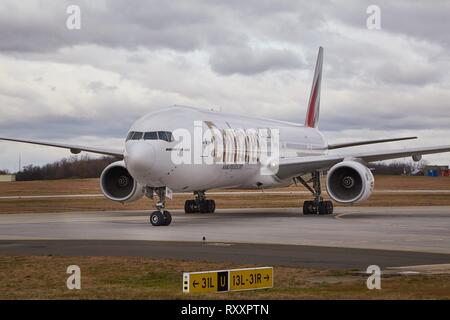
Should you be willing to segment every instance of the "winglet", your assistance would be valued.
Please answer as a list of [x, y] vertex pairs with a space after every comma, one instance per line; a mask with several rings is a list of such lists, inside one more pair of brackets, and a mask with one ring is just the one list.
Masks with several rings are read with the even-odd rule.
[[322, 76], [323, 54], [323, 48], [320, 46], [319, 50], [315, 70], [309, 101], [308, 106], [308, 110], [306, 116], [305, 122], [305, 126], [314, 128], [317, 127], [319, 118], [320, 100], [321, 80]]

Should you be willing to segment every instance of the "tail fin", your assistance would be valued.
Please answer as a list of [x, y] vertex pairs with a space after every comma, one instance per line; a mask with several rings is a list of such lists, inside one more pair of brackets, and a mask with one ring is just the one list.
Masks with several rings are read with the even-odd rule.
[[309, 101], [308, 106], [308, 110], [306, 116], [305, 122], [305, 126], [314, 128], [317, 127], [319, 118], [320, 100], [321, 81], [322, 75], [323, 53], [323, 48], [320, 46], [319, 50], [315, 70]]

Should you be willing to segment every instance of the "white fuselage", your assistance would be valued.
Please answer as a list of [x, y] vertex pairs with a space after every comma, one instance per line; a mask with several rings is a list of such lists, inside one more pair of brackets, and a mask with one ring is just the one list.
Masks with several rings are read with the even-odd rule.
[[[166, 186], [177, 192], [206, 190], [214, 188], [266, 188], [290, 185], [292, 180], [280, 180], [276, 174], [261, 174], [261, 166], [266, 165], [260, 161], [251, 163], [245, 159], [241, 162], [229, 155], [239, 149], [245, 148], [246, 144], [240, 144], [239, 139], [227, 137], [224, 141], [225, 146], [224, 157], [228, 157], [228, 163], [215, 163], [211, 164], [201, 163], [177, 163], [173, 161], [173, 149], [179, 147], [179, 140], [169, 141], [161, 139], [126, 139], [124, 159], [128, 170], [133, 177], [143, 186], [156, 187]], [[189, 107], [174, 106], [162, 109], [147, 114], [135, 122], [129, 132], [149, 133], [156, 132], [173, 132], [181, 128], [186, 130], [194, 137], [195, 124], [201, 123], [206, 128], [212, 126], [217, 130], [234, 129], [238, 130], [261, 129], [274, 129], [279, 130], [279, 158], [284, 158], [315, 155], [327, 153], [327, 145], [321, 133], [315, 128], [305, 127], [299, 124], [274, 120], [217, 112], [205, 111]], [[229, 162], [235, 161], [240, 164], [233, 165]], [[194, 152], [185, 148], [185, 152]]]

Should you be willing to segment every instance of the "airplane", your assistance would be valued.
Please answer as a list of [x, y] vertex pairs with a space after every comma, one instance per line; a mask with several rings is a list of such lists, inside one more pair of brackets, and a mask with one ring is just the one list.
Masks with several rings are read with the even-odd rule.
[[[135, 201], [145, 196], [151, 199], [157, 196], [156, 209], [150, 215], [150, 223], [154, 226], [169, 226], [172, 220], [170, 212], [165, 210], [166, 198], [172, 199], [173, 192], [193, 192], [194, 198], [185, 202], [185, 213], [214, 213], [216, 205], [213, 199], [207, 199], [205, 191], [217, 188], [256, 189], [283, 187], [299, 183], [311, 192], [313, 199], [303, 202], [303, 215], [329, 215], [333, 213], [333, 201], [322, 198], [321, 177], [326, 171], [326, 189], [329, 197], [337, 203], [352, 204], [367, 200], [374, 189], [374, 177], [368, 166], [370, 162], [409, 157], [418, 162], [422, 155], [449, 152], [450, 145], [427, 147], [403, 148], [391, 150], [339, 152], [333, 150], [357, 146], [413, 139], [418, 137], [408, 137], [380, 139], [333, 144], [328, 144], [318, 128], [323, 58], [323, 48], [320, 46], [318, 54], [312, 86], [304, 124], [229, 113], [211, 111], [184, 106], [167, 107], [148, 113], [134, 122], [128, 132], [123, 149], [89, 147], [56, 142], [2, 137], [0, 140], [20, 142], [68, 149], [73, 153], [87, 152], [118, 157], [119, 161], [112, 163], [105, 168], [100, 177], [101, 190], [106, 198], [123, 203]], [[214, 129], [218, 134], [207, 137], [200, 136], [200, 158], [210, 160], [198, 163], [190, 161], [180, 162], [173, 155], [192, 157], [191, 147], [184, 147], [176, 133], [181, 129], [195, 137], [197, 129]], [[269, 141], [269, 135], [257, 135], [251, 128], [275, 130], [278, 140], [278, 156], [274, 158], [270, 156], [262, 157], [259, 151], [255, 152], [251, 146], [261, 146]], [[221, 138], [222, 144], [217, 143]]]

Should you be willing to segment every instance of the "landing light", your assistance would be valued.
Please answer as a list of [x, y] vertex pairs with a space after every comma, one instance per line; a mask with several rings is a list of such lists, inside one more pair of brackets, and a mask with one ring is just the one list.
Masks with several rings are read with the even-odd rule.
[[273, 160], [273, 162], [272, 160], [269, 164], [269, 167], [274, 168], [278, 167], [278, 161]]

